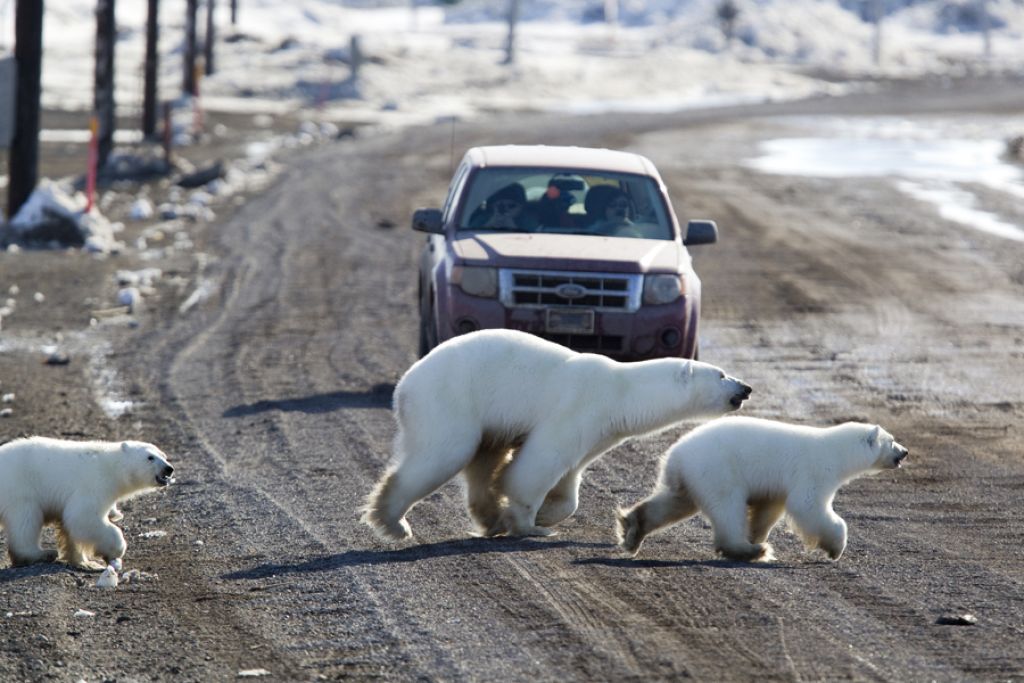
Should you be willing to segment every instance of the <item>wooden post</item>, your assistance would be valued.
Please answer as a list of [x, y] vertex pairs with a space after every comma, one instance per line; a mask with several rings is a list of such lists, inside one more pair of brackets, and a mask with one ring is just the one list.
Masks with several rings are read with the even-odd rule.
[[98, 172], [99, 150], [99, 120], [94, 114], [90, 119], [89, 127], [90, 135], [88, 150], [86, 176], [86, 204], [85, 213], [89, 215], [94, 205], [94, 197]]
[[215, 0], [207, 0], [207, 5], [206, 28], [204, 46], [204, 57], [205, 75], [212, 75], [214, 72], [214, 55], [215, 33], [214, 13], [215, 7]]
[[196, 21], [198, 0], [187, 0], [186, 5], [185, 32], [185, 44], [183, 80], [183, 93], [190, 95], [195, 95], [196, 88], [195, 79], [196, 51]]
[[115, 126], [114, 67], [114, 52], [116, 39], [115, 0], [98, 0], [96, 13], [97, 19], [97, 31], [95, 51], [95, 73], [94, 110], [99, 122], [98, 145], [98, 166], [103, 169], [113, 147], [113, 137]]
[[355, 83], [358, 79], [362, 60], [361, 37], [357, 34], [353, 34], [350, 38], [350, 78]]
[[173, 164], [172, 155], [173, 136], [172, 123], [172, 103], [166, 100], [163, 105], [163, 117], [164, 121], [163, 136], [163, 144], [165, 157], [165, 161], [167, 169], [171, 169]]
[[9, 156], [8, 217], [13, 217], [35, 189], [38, 178], [38, 150], [42, 55], [43, 0], [17, 0], [15, 13], [15, 48], [14, 53], [17, 64], [16, 105], [13, 136]]
[[201, 102], [200, 88], [200, 84], [203, 72], [202, 65], [197, 63], [195, 67], [194, 82], [194, 97], [192, 98], [193, 114], [193, 134], [198, 137], [203, 132], [203, 114]]
[[237, 24], [237, 0], [231, 0], [230, 5], [230, 21], [233, 26]]
[[151, 139], [155, 137], [158, 114], [157, 110], [158, 74], [158, 52], [157, 48], [159, 35], [158, 16], [158, 6], [159, 0], [148, 0], [148, 7], [145, 56], [144, 67], [144, 93], [142, 123], [142, 132], [145, 137]]

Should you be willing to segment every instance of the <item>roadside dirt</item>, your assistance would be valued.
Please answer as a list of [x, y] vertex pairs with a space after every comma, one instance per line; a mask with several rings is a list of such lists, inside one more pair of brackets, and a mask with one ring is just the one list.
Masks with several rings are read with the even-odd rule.
[[[758, 566], [716, 560], [706, 524], [694, 519], [648, 541], [639, 560], [624, 559], [612, 542], [613, 507], [642, 498], [655, 478], [657, 457], [688, 425], [621, 447], [590, 468], [578, 513], [550, 540], [472, 540], [458, 485], [450, 484], [421, 503], [409, 516], [418, 542], [396, 548], [379, 543], [358, 521], [356, 509], [387, 461], [392, 433], [389, 393], [416, 353], [415, 260], [422, 238], [406, 227], [413, 207], [440, 204], [450, 172], [450, 128], [428, 129], [336, 142], [293, 159], [278, 183], [215, 224], [186, 226], [193, 249], [163, 255], [164, 276], [142, 315], [89, 324], [90, 311], [111, 300], [115, 270], [145, 266], [134, 252], [101, 259], [75, 252], [0, 253], [0, 295], [17, 283], [17, 308], [0, 333], [0, 392], [16, 394], [12, 416], [0, 421], [0, 440], [31, 433], [82, 438], [146, 438], [169, 451], [180, 473], [176, 487], [125, 505], [126, 567], [156, 575], [108, 593], [91, 587], [97, 577], [56, 566], [0, 569], [0, 680], [230, 680], [242, 671], [265, 670], [264, 680], [369, 679], [422, 680], [1018, 680], [1024, 678], [1024, 524], [1018, 515], [1023, 481], [1024, 260], [1020, 245], [947, 222], [882, 179], [827, 180], [761, 175], [742, 166], [762, 139], [800, 134], [802, 122], [778, 114], [1021, 112], [1020, 88], [952, 91], [921, 86], [910, 102], [907, 87], [857, 99], [642, 118], [522, 118], [457, 127], [456, 152], [476, 143], [541, 142], [629, 148], [649, 155], [665, 176], [680, 216], [717, 219], [722, 240], [693, 252], [704, 286], [701, 356], [756, 387], [747, 414], [821, 425], [852, 419], [880, 422], [912, 450], [905, 470], [856, 481], [838, 494], [835, 509], [850, 524], [850, 546], [837, 564], [808, 553], [782, 528], [772, 534], [778, 560]], [[43, 346], [54, 342], [70, 354], [68, 366], [43, 365]], [[132, 401], [131, 411], [115, 419], [100, 407], [109, 398]], [[941, 625], [941, 616], [976, 614], [975, 626]], [[168, 532], [162, 539], [139, 537], [154, 528]]]

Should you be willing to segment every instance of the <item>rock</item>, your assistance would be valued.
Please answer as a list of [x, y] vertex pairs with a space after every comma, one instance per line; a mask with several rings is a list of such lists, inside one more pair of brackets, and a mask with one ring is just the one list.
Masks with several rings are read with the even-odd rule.
[[143, 197], [136, 200], [132, 205], [130, 211], [130, 216], [132, 220], [147, 220], [153, 217], [155, 211], [152, 202], [148, 199]]
[[937, 619], [935, 623], [941, 625], [972, 626], [977, 624], [977, 617], [970, 613], [966, 613], [962, 614], [949, 614], [941, 616]]
[[223, 166], [222, 162], [218, 161], [213, 164], [182, 176], [177, 180], [177, 185], [186, 188], [195, 188], [200, 187], [222, 176], [223, 174]]
[[240, 670], [237, 675], [238, 678], [250, 678], [261, 677], [270, 675], [270, 671], [261, 668]]
[[138, 537], [141, 538], [148, 539], [161, 538], [167, 535], [167, 532], [163, 530], [153, 530], [138, 534]]
[[47, 365], [59, 366], [70, 364], [70, 359], [68, 355], [62, 352], [54, 351], [48, 355], [44, 362]]
[[116, 588], [118, 584], [118, 576], [116, 571], [113, 566], [109, 566], [102, 572], [95, 585], [99, 588]]
[[95, 612], [93, 612], [83, 609], [78, 609], [73, 615], [74, 618], [90, 618], [95, 616]]
[[120, 289], [117, 296], [119, 305], [127, 307], [129, 312], [135, 312], [142, 302], [142, 296], [140, 290], [136, 287], [131, 286], [129, 287], [124, 287]]

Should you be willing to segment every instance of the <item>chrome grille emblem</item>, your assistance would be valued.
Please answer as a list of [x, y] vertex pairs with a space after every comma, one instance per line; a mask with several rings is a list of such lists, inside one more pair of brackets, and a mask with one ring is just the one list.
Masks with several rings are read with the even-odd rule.
[[581, 298], [586, 295], [587, 291], [583, 286], [572, 283], [564, 283], [557, 286], [554, 291], [559, 297], [570, 300]]

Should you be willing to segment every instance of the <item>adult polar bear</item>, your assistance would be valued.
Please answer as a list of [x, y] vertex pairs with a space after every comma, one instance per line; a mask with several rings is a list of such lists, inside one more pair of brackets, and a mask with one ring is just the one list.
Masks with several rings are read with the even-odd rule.
[[621, 548], [635, 555], [646, 535], [703, 511], [713, 526], [716, 550], [728, 558], [745, 561], [771, 559], [771, 547], [764, 541], [785, 512], [808, 548], [822, 548], [833, 561], [843, 554], [847, 537], [847, 524], [832, 510], [833, 497], [842, 485], [860, 476], [899, 467], [909, 451], [880, 426], [850, 422], [825, 429], [743, 417], [718, 419], [702, 425], [680, 439], [668, 452], [661, 469], [658, 485], [649, 497], [630, 509], [618, 511], [618, 532]]
[[[72, 441], [32, 436], [0, 445], [0, 523], [6, 532], [8, 553], [13, 566], [58, 560], [83, 569], [100, 569], [104, 567], [88, 558], [92, 553], [108, 562], [122, 558], [126, 548], [122, 532], [107, 519], [116, 503], [146, 491], [168, 485], [173, 469], [163, 452], [154, 445], [142, 442]], [[40, 545], [41, 528], [48, 523], [56, 524], [59, 551], [43, 549]]]
[[683, 419], [716, 416], [738, 409], [752, 389], [710, 364], [680, 359], [660, 359], [624, 364], [599, 355], [578, 353], [527, 333], [507, 330], [486, 330], [457, 337], [442, 344], [408, 370], [396, 387], [394, 404], [397, 426], [394, 461], [370, 496], [362, 517], [379, 535], [399, 541], [412, 535], [405, 516], [410, 508], [461, 471], [466, 479], [468, 508], [473, 521], [488, 535], [549, 535], [548, 528], [576, 512], [581, 474], [596, 458], [629, 437], [662, 429]]

